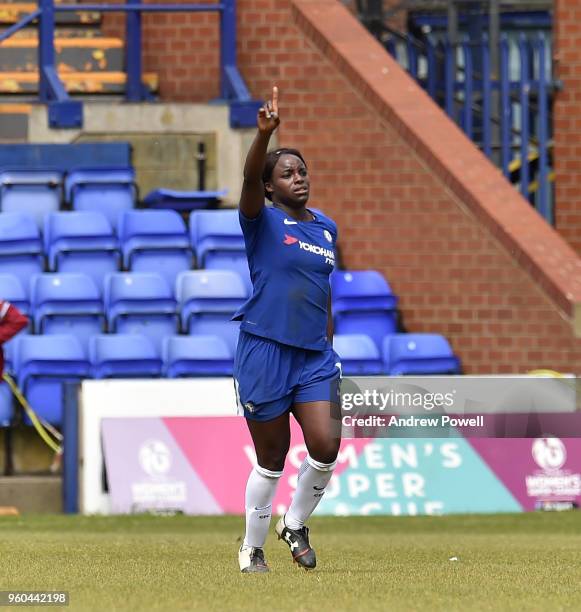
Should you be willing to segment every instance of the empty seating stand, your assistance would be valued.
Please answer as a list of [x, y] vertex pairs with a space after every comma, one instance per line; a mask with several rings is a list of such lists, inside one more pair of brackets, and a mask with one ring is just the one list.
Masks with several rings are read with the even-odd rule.
[[118, 270], [120, 265], [120, 253], [117, 239], [107, 219], [103, 214], [96, 212], [61, 212], [48, 214], [45, 221], [44, 238], [49, 270], [61, 272], [82, 272], [91, 276], [98, 287], [102, 287], [104, 276]]
[[42, 242], [39, 230], [34, 220], [30, 215], [23, 213], [0, 213], [0, 273], [7, 273], [16, 276], [20, 281], [27, 297], [30, 277], [43, 271], [44, 265]]
[[66, 201], [77, 211], [96, 211], [104, 214], [112, 226], [116, 229], [118, 218], [120, 213], [134, 208], [137, 198], [137, 188], [135, 182], [135, 172], [133, 168], [119, 169], [101, 169], [77, 169], [70, 172], [65, 179], [65, 193]]
[[35, 221], [38, 227], [42, 227], [45, 214], [59, 210], [62, 199], [62, 173], [54, 171], [37, 171], [31, 170], [23, 171], [0, 171], [0, 212], [11, 212], [28, 213]]
[[383, 356], [384, 366], [388, 374], [392, 375], [457, 374], [461, 373], [461, 367], [460, 360], [454, 354], [446, 338], [437, 334], [396, 334], [385, 338], [383, 345]]
[[378, 375], [382, 373], [383, 367], [379, 351], [371, 338], [364, 334], [335, 334], [333, 340], [333, 345], [335, 350], [341, 359], [341, 367], [343, 375], [351, 376], [362, 375]]
[[342, 334], [361, 333], [362, 329], [371, 337], [380, 352], [384, 336], [397, 332], [397, 308], [398, 298], [392, 292], [385, 278], [377, 271], [369, 270], [365, 271], [337, 271], [331, 275], [332, 304], [335, 328], [335, 333]]
[[207, 269], [227, 269], [235, 271], [240, 274], [249, 292], [252, 288], [243, 237], [237, 210], [221, 210], [217, 211], [200, 211], [193, 213], [190, 217], [190, 235], [192, 244], [196, 257], [197, 267]]
[[52, 335], [40, 336], [26, 335], [18, 338], [14, 349], [14, 367], [18, 374], [18, 384], [36, 414], [53, 424], [60, 425], [62, 421], [63, 403], [63, 382], [79, 382], [84, 378], [91, 377], [90, 366], [80, 342], [76, 337], [68, 335]]
[[110, 378], [160, 377], [162, 369], [162, 362], [153, 344], [147, 337], [136, 334], [119, 334], [117, 335], [101, 335], [93, 337], [90, 342], [89, 351], [93, 377], [97, 379]]
[[[178, 300], [182, 330], [191, 333], [203, 333], [197, 327], [199, 323], [207, 321], [229, 321], [233, 314], [244, 302], [247, 296], [247, 291], [239, 275], [232, 271], [208, 270], [197, 270], [179, 274], [176, 284], [176, 296]], [[204, 333], [208, 333], [205, 329]]]
[[163, 277], [158, 274], [150, 273], [117, 273], [107, 277], [105, 281], [104, 296], [109, 332], [122, 334], [135, 333], [146, 336], [152, 341], [158, 352], [161, 352], [162, 342], [165, 337], [174, 335], [178, 330], [178, 320], [176, 312], [176, 303], [171, 288]]
[[185, 223], [179, 214], [171, 210], [157, 210], [153, 211], [132, 211], [121, 214], [119, 219], [118, 234], [122, 245], [123, 261], [124, 268], [136, 272], [156, 272], [162, 275], [167, 280], [171, 287], [175, 287], [175, 280], [180, 272], [191, 269], [192, 265], [192, 251]]
[[34, 330], [36, 334], [73, 334], [81, 343], [86, 351], [90, 337], [104, 332], [104, 319], [101, 293], [91, 276], [79, 273], [55, 273], [38, 275], [31, 279], [31, 300], [34, 322]]
[[167, 378], [174, 378], [188, 376], [232, 376], [233, 362], [233, 356], [226, 342], [221, 338], [211, 335], [197, 335], [195, 336], [177, 336], [166, 338], [163, 349], [164, 371]]

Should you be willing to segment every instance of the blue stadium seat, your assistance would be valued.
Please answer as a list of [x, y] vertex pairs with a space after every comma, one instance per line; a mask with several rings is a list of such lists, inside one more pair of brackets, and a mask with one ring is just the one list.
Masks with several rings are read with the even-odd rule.
[[20, 335], [15, 338], [9, 342], [2, 345], [2, 348], [4, 356], [4, 371], [10, 374], [14, 374], [14, 348], [17, 343]]
[[397, 332], [397, 308], [398, 298], [392, 292], [385, 278], [377, 271], [336, 271], [331, 276], [332, 305], [335, 329], [336, 334], [352, 334], [363, 333], [371, 337], [380, 351], [384, 336]]
[[92, 365], [94, 378], [98, 379], [109, 378], [125, 378], [160, 377], [162, 368], [162, 362], [153, 344], [147, 337], [136, 334], [119, 334], [115, 335], [99, 335], [92, 338], [89, 345], [90, 360]]
[[342, 369], [343, 375], [351, 376], [364, 375], [377, 375], [381, 374], [383, 370], [383, 366], [379, 352], [375, 344], [371, 338], [364, 334], [350, 334], [340, 335], [335, 334], [333, 340], [333, 345], [335, 350], [341, 359]]
[[147, 336], [153, 343], [160, 354], [163, 339], [178, 332], [178, 318], [176, 312], [176, 303], [171, 289], [164, 278], [158, 274], [152, 273], [119, 273], [108, 276], [105, 280], [104, 291], [104, 299], [109, 329], [110, 332], [122, 334], [135, 333]]
[[212, 191], [195, 191], [189, 192], [166, 189], [157, 189], [147, 194], [143, 199], [143, 204], [149, 208], [158, 209], [171, 209], [177, 211], [188, 212], [201, 209], [212, 208], [216, 208], [219, 204], [222, 198], [227, 194], [228, 190]]
[[188, 376], [231, 376], [233, 368], [233, 356], [224, 340], [216, 336], [210, 335], [198, 335], [194, 336], [177, 336], [165, 338], [163, 353], [165, 375], [169, 378], [174, 378]]
[[120, 263], [120, 253], [118, 249], [118, 242], [106, 217], [99, 212], [65, 212], [63, 213], [50, 213], [45, 220], [45, 227], [44, 238], [49, 270], [61, 272], [81, 272], [91, 276], [98, 287], [102, 287], [104, 276], [118, 270]]
[[70, 172], [65, 179], [65, 193], [66, 201], [72, 204], [73, 209], [79, 211], [98, 211], [105, 215], [112, 226], [116, 228], [120, 212], [134, 209], [137, 196], [137, 189], [135, 183], [135, 171], [131, 168], [124, 169], [77, 169]]
[[0, 273], [11, 274], [19, 278], [27, 296], [29, 279], [33, 275], [43, 271], [44, 266], [42, 242], [39, 230], [33, 218], [25, 213], [0, 213]]
[[42, 228], [44, 217], [46, 213], [59, 210], [62, 197], [62, 174], [54, 171], [39, 171], [30, 170], [26, 171], [8, 171], [0, 172], [0, 212], [12, 212], [27, 213], [31, 215], [38, 227]]
[[233, 271], [211, 270], [198, 270], [196, 271], [182, 272], [178, 277], [176, 283], [176, 295], [178, 302], [182, 329], [190, 334], [195, 332], [200, 333], [196, 328], [196, 324], [201, 321], [229, 321], [234, 312], [243, 304], [247, 296], [247, 291], [239, 275]]
[[171, 287], [175, 286], [176, 277], [181, 272], [192, 268], [192, 253], [185, 223], [177, 212], [170, 210], [154, 210], [152, 211], [132, 211], [121, 214], [119, 220], [118, 233], [123, 254], [123, 268], [136, 272], [157, 272], [166, 278]]
[[29, 335], [29, 330], [27, 329], [20, 332], [16, 337], [2, 345], [2, 347], [4, 354], [4, 371], [14, 377], [16, 373], [17, 348], [20, 338]]
[[100, 290], [90, 276], [78, 273], [54, 273], [34, 276], [31, 280], [31, 300], [35, 334], [70, 334], [76, 336], [86, 350], [91, 336], [104, 332], [104, 319], [103, 308]]
[[0, 299], [8, 301], [19, 309], [23, 314], [28, 315], [30, 311], [30, 302], [28, 298], [23, 284], [15, 275], [0, 273]]
[[15, 369], [17, 373], [19, 386], [37, 414], [52, 424], [60, 425], [62, 421], [63, 399], [63, 382], [78, 382], [84, 378], [90, 377], [90, 366], [80, 342], [76, 337], [68, 335], [54, 335], [40, 336], [26, 335], [18, 338], [15, 348]]
[[460, 360], [454, 354], [446, 338], [437, 334], [413, 334], [396, 334], [385, 338], [383, 345], [383, 359], [386, 372], [390, 375], [461, 374], [461, 367]]
[[231, 354], [236, 355], [239, 333], [240, 321], [216, 320], [202, 319], [192, 320], [190, 326], [192, 335], [211, 335], [220, 337], [227, 345]]
[[190, 237], [196, 257], [197, 267], [207, 269], [223, 269], [232, 270], [238, 273], [244, 281], [248, 291], [252, 289], [243, 236], [239, 221], [237, 210], [220, 210], [216, 211], [197, 211], [190, 216]]
[[5, 381], [0, 380], [0, 427], [8, 427], [11, 423], [13, 415], [13, 399], [11, 390]]

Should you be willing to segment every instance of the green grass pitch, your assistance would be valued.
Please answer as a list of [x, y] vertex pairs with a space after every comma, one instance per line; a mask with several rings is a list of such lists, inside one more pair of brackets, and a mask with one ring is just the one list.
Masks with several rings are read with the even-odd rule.
[[67, 590], [70, 594], [70, 610], [168, 610], [245, 610], [266, 611], [421, 610], [581, 610], [581, 512], [572, 512], [482, 516], [314, 518], [311, 522], [311, 540], [318, 553], [319, 568], [309, 573], [292, 564], [288, 549], [271, 533], [264, 549], [272, 571], [267, 575], [240, 575], [237, 565], [237, 550], [244, 523], [241, 517], [132, 516], [116, 517], [48, 516], [1, 517], [0, 522], [0, 589]]

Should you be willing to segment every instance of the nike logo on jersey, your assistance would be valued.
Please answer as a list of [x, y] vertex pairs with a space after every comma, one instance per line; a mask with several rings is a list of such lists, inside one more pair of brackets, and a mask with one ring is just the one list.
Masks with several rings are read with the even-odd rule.
[[297, 241], [298, 243], [298, 238], [293, 237], [287, 234], [285, 234], [284, 244], [287, 245], [291, 245], [296, 243]]
[[298, 223], [295, 221], [290, 221], [289, 219], [285, 218], [284, 220], [284, 224], [287, 225], [294, 225]]

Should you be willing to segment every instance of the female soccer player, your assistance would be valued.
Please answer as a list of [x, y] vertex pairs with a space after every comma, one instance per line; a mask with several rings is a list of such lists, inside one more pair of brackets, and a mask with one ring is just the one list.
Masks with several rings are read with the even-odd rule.
[[[256, 450], [257, 464], [250, 474], [246, 490], [246, 534], [238, 555], [241, 572], [268, 572], [263, 550], [270, 523], [273, 499], [290, 444], [290, 411], [302, 428], [308, 454], [299, 471], [297, 488], [287, 513], [276, 524], [276, 534], [289, 545], [293, 560], [307, 569], [315, 568], [316, 558], [305, 523], [319, 503], [335, 467], [340, 441], [339, 383], [340, 362], [332, 347], [332, 321], [329, 276], [334, 267], [337, 230], [335, 223], [324, 215], [306, 208], [309, 195], [309, 175], [303, 156], [295, 149], [279, 149], [266, 153], [270, 137], [279, 125], [278, 89], [273, 87], [272, 100], [259, 110], [257, 120], [258, 131], [247, 155], [239, 211], [254, 293], [235, 316], [241, 323], [234, 373], [238, 397]], [[273, 203], [265, 207], [265, 196]]]

